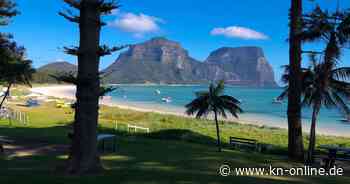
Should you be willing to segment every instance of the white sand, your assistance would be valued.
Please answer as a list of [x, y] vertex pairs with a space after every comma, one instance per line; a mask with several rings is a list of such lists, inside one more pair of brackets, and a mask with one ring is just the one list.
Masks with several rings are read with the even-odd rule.
[[[158, 105], [141, 104], [130, 104], [123, 102], [113, 101], [110, 99], [106, 98], [99, 101], [104, 105], [116, 107], [123, 109], [125, 109], [143, 112], [153, 112], [163, 114], [167, 114], [179, 116], [189, 117], [184, 113], [184, 109], [180, 108], [172, 109], [163, 107]], [[266, 115], [258, 115], [246, 113], [241, 115], [239, 120], [233, 117], [229, 117], [226, 121], [232, 121], [244, 124], [281, 128], [287, 128], [287, 119], [277, 119], [273, 117]], [[45, 96], [73, 100], [75, 99], [75, 95], [76, 87], [71, 85], [50, 85], [52, 86], [40, 87], [33, 87], [30, 92], [40, 94]], [[330, 128], [320, 128], [320, 126], [317, 130], [319, 134], [337, 136], [350, 137], [350, 135], [348, 132]], [[304, 122], [303, 126], [303, 130], [307, 132], [309, 128]]]
[[[71, 85], [53, 85], [55, 86], [41, 87], [35, 87], [31, 89], [31, 92], [43, 95], [50, 97], [60, 98], [64, 99], [75, 100], [75, 95], [76, 87]], [[126, 109], [144, 112], [154, 112], [164, 114], [170, 114], [174, 115], [187, 116], [183, 113], [179, 112], [175, 112], [163, 111], [158, 109], [150, 108], [142, 108], [116, 102], [112, 102], [111, 100], [107, 99], [102, 99], [100, 102], [101, 104], [109, 106], [117, 107], [122, 109]]]

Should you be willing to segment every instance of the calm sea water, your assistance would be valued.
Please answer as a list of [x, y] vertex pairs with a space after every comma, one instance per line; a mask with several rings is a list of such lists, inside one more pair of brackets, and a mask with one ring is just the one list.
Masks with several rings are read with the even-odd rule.
[[[147, 108], [156, 108], [160, 110], [179, 112], [184, 112], [184, 105], [188, 103], [195, 98], [195, 92], [200, 91], [207, 90], [208, 86], [204, 85], [187, 86], [185, 85], [154, 85], [119, 85], [119, 89], [114, 92], [111, 95], [114, 101], [119, 102], [138, 107]], [[226, 86], [225, 93], [226, 94], [233, 96], [242, 101], [242, 108], [246, 112], [242, 114], [240, 119], [267, 125], [281, 127], [287, 127], [287, 120], [286, 115], [287, 103], [279, 104], [273, 104], [272, 101], [276, 97], [282, 92], [282, 89], [273, 89], [257, 88], [233, 86]], [[334, 134], [350, 136], [350, 123], [339, 121], [345, 117], [335, 109], [322, 109], [320, 114], [318, 126], [319, 132], [329, 134]], [[302, 116], [303, 118], [304, 130], [308, 131], [311, 118], [311, 109], [307, 108], [304, 108]], [[166, 103], [161, 100], [165, 97], [171, 97], [172, 101], [171, 103]], [[160, 94], [157, 93], [158, 90]]]

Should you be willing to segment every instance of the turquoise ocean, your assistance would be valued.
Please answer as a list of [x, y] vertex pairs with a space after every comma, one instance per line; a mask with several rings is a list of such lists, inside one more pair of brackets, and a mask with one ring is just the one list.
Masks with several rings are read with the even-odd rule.
[[[163, 111], [181, 113], [185, 112], [185, 105], [195, 98], [195, 92], [206, 90], [208, 89], [208, 85], [117, 85], [117, 90], [110, 94], [113, 102], [124, 104], [135, 107], [142, 108], [148, 108]], [[287, 102], [285, 101], [281, 104], [276, 104], [272, 103], [273, 99], [279, 96], [283, 90], [282, 88], [259, 88], [236, 86], [226, 86], [225, 90], [225, 94], [233, 96], [242, 102], [241, 106], [245, 112], [240, 115], [240, 120], [254, 124], [286, 128], [287, 126], [287, 118], [286, 114], [287, 106]], [[350, 123], [342, 121], [345, 117], [336, 109], [322, 109], [320, 113], [319, 119], [317, 127], [320, 133], [333, 135], [350, 136]], [[310, 124], [312, 112], [310, 108], [305, 107], [302, 114], [304, 131], [308, 131]], [[161, 98], [171, 97], [171, 102], [164, 102]]]

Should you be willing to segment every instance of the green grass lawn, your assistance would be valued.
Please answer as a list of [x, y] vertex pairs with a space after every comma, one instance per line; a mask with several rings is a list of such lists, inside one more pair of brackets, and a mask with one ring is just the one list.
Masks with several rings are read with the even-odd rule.
[[[345, 176], [333, 177], [312, 177], [306, 176], [300, 177], [242, 176], [233, 176], [223, 177], [218, 174], [218, 169], [222, 164], [227, 163], [233, 168], [238, 167], [264, 167], [271, 164], [275, 167], [284, 167], [301, 166], [301, 164], [287, 161], [285, 155], [287, 140], [287, 132], [281, 129], [261, 128], [233, 123], [221, 125], [223, 142], [227, 142], [229, 136], [241, 137], [258, 139], [260, 142], [274, 145], [278, 154], [268, 154], [252, 153], [248, 151], [234, 151], [226, 148], [223, 153], [218, 153], [215, 144], [215, 128], [211, 121], [201, 121], [193, 119], [153, 113], [144, 113], [107, 107], [101, 107], [100, 132], [113, 132], [114, 120], [118, 121], [118, 153], [103, 154], [102, 162], [107, 171], [96, 176], [71, 177], [55, 173], [54, 167], [64, 162], [65, 154], [35, 155], [0, 158], [0, 183], [33, 183], [38, 184], [45, 183], [75, 183], [148, 183], [152, 184], [179, 183], [211, 183], [248, 183], [260, 184], [271, 183], [315, 183], [350, 183], [350, 173], [345, 173]], [[65, 126], [70, 123], [73, 117], [69, 109], [56, 109], [53, 104], [49, 103], [36, 108], [27, 108], [14, 105], [13, 107], [29, 114], [30, 118], [30, 124], [26, 126], [15, 122], [10, 128], [7, 120], [0, 121], [0, 136], [7, 136], [12, 139], [28, 142], [44, 141], [50, 144], [68, 144], [66, 136], [69, 129]], [[134, 135], [124, 132], [128, 123], [151, 128], [151, 134], [147, 136], [142, 134]], [[330, 137], [318, 136], [318, 144], [340, 144], [350, 146], [349, 139], [337, 137]]]

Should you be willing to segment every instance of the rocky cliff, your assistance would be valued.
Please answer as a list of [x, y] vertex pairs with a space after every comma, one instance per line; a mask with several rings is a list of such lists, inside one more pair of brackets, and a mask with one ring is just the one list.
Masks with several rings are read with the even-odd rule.
[[154, 38], [143, 43], [131, 46], [128, 51], [122, 53], [116, 61], [103, 72], [110, 74], [106, 77], [105, 81], [109, 83], [167, 83], [171, 84], [176, 83], [206, 83], [210, 81], [223, 79], [229, 83], [234, 84], [259, 86], [263, 87], [276, 85], [272, 68], [268, 63], [263, 53], [262, 49], [255, 47], [229, 48], [222, 48], [212, 52], [206, 61], [200, 62], [192, 58], [188, 53], [179, 43], [163, 38]]
[[205, 63], [215, 65], [219, 67], [224, 70], [224, 73], [230, 74], [235, 77], [227, 76], [229, 77], [224, 77], [226, 81], [233, 84], [249, 84], [257, 86], [274, 86], [276, 85], [272, 66], [270, 65], [265, 57], [262, 49], [257, 47], [242, 47], [234, 48], [224, 47], [219, 49], [218, 49], [210, 54]]
[[190, 57], [187, 51], [181, 47], [179, 43], [162, 38], [155, 38], [147, 42], [131, 46], [128, 51], [121, 54], [115, 63], [114, 63], [104, 71], [109, 74], [106, 79], [107, 82], [112, 83], [188, 83], [202, 82], [206, 81], [194, 72], [205, 65], [197, 61]]

